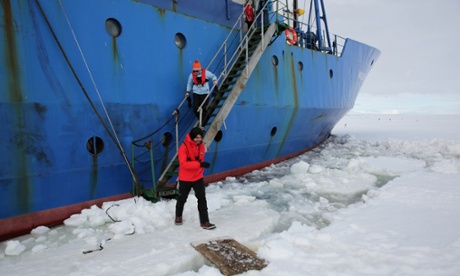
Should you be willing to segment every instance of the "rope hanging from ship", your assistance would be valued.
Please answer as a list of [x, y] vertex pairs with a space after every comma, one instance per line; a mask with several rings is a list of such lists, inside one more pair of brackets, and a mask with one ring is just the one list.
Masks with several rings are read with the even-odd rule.
[[111, 139], [119, 150], [125, 162], [128, 167], [131, 174], [136, 185], [136, 195], [140, 195], [140, 186], [138, 178], [132, 166], [127, 157], [119, 140], [113, 127], [113, 125], [103, 103], [93, 78], [87, 64], [74, 33], [69, 21], [66, 13], [62, 4], [60, 0], [59, 3], [74, 37], [83, 59], [89, 73], [94, 86], [99, 97], [107, 118], [108, 119], [112, 129], [112, 132], [105, 122], [101, 115], [97, 110], [95, 105], [89, 96], [86, 90], [72, 65], [56, 34], [47, 17], [39, 1], [40, 0], [35, 0], [36, 3], [46, 23], [64, 58], [90, 105], [93, 110]]
[[[146, 148], [145, 151], [135, 156], [134, 158], [137, 162], [145, 164], [151, 161], [143, 161], [139, 158], [148, 153], [151, 148], [155, 149], [161, 145], [163, 141], [159, 140], [154, 144], [152, 144], [153, 136], [162, 130], [170, 133], [174, 130], [176, 126], [180, 124], [187, 119], [187, 114], [192, 110], [190, 106], [185, 112], [184, 116], [180, 116], [180, 109], [182, 105], [187, 98], [185, 98], [174, 111], [167, 121], [161, 126], [152, 132], [144, 136], [133, 141], [132, 144], [133, 145], [140, 148]], [[173, 120], [175, 121], [173, 126], [168, 126]], [[178, 136], [183, 136], [184, 132], [183, 133]], [[190, 123], [189, 126], [190, 127], [192, 123]], [[159, 160], [154, 160], [157, 161]]]
[[[143, 137], [137, 139], [132, 142], [132, 144], [136, 146], [141, 147], [145, 146], [144, 142], [143, 144], [139, 143], [140, 142], [147, 139], [151, 137], [167, 126], [175, 117], [175, 113], [180, 114], [179, 110], [180, 106], [179, 107], [175, 109], [172, 115], [164, 124], [154, 131], [148, 134]], [[179, 121], [179, 122], [183, 120], [186, 117], [184, 116], [183, 115]], [[186, 114], [189, 113], [190, 109], [188, 109], [186, 113]]]

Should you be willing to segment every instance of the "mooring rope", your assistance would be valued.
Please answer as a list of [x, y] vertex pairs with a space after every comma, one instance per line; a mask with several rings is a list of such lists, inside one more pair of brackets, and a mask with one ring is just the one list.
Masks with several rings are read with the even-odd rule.
[[135, 182], [137, 187], [139, 186], [138, 179], [126, 155], [115, 131], [112, 123], [108, 114], [96, 85], [93, 77], [87, 63], [74, 32], [67, 15], [63, 6], [61, 0], [58, 1], [62, 9], [77, 45], [84, 62], [99, 98], [111, 127], [112, 133], [106, 126], [102, 118], [89, 97], [84, 88], [83, 85], [77, 76], [70, 62], [57, 37], [40, 4], [39, 0], [35, 0], [41, 12], [44, 17], [46, 22], [62, 53], [65, 59], [77, 80], [85, 95], [93, 109], [96, 114], [107, 131], [109, 135], [117, 146], [123, 158], [126, 163]]
[[91, 71], [87, 63], [87, 61], [81, 48], [79, 43], [68, 17], [64, 7], [62, 4], [61, 0], [59, 0], [59, 3], [64, 14], [67, 22], [70, 29], [75, 42], [77, 46], [81, 56], [89, 75], [92, 82], [94, 88], [98, 96], [101, 105], [103, 109], [110, 126], [117, 143], [122, 150], [124, 157], [125, 155], [122, 145], [114, 128], [113, 124], [105, 106], [93, 76]]

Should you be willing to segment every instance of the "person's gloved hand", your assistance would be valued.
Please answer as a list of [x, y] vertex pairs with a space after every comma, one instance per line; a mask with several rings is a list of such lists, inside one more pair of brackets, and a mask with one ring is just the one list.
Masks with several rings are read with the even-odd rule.
[[187, 99], [189, 109], [192, 105], [192, 101], [190, 95], [190, 93], [188, 92], [186, 92], [185, 96]]
[[200, 167], [205, 168], [209, 168], [210, 167], [210, 163], [206, 162], [201, 162], [200, 165]]

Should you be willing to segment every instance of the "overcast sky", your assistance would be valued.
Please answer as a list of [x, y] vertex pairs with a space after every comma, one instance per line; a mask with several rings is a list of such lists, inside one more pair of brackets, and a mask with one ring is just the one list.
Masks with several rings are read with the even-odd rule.
[[[383, 53], [367, 78], [362, 89], [354, 111], [361, 112], [368, 111], [392, 113], [460, 113], [460, 0], [326, 0], [325, 3], [330, 32], [345, 37], [351, 38], [378, 48]], [[303, 6], [302, 2], [299, 7]]]

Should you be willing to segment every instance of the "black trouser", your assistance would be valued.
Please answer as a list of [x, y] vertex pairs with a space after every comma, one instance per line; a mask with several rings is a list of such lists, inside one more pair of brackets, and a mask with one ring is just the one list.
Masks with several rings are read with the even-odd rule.
[[196, 197], [198, 201], [198, 208], [200, 220], [201, 224], [205, 223], [209, 221], [206, 197], [205, 192], [205, 184], [203, 178], [193, 182], [180, 181], [179, 186], [179, 196], [176, 203], [176, 217], [182, 217], [183, 211], [184, 206], [187, 200], [189, 194], [192, 188], [193, 188]]
[[[204, 101], [207, 96], [207, 94], [202, 94], [204, 95], [193, 93], [193, 109], [194, 113], [199, 120], [199, 114], [198, 109], [200, 106]], [[202, 108], [203, 119], [206, 115], [206, 104], [204, 104]]]

